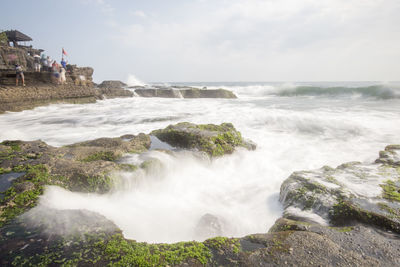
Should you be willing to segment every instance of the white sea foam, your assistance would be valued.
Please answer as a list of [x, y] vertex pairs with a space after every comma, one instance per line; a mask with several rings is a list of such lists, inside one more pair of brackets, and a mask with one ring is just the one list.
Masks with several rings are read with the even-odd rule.
[[[129, 182], [123, 189], [104, 195], [72, 193], [52, 186], [43, 196], [42, 203], [57, 208], [83, 208], [101, 213], [119, 226], [127, 237], [143, 241], [166, 242], [196, 239], [194, 229], [202, 215], [211, 214], [223, 221], [224, 229], [223, 234], [229, 236], [240, 236], [257, 232], [265, 232], [282, 213], [278, 198], [280, 185], [293, 171], [319, 168], [324, 165], [336, 166], [347, 161], [374, 161], [379, 150], [391, 143], [399, 143], [400, 122], [400, 99], [387, 100], [360, 98], [339, 98], [281, 97], [263, 93], [270, 90], [277, 90], [275, 84], [261, 85], [259, 92], [252, 92], [250, 87], [243, 85], [228, 87], [238, 93], [239, 99], [180, 99], [140, 98], [110, 99], [91, 104], [82, 105], [62, 104], [43, 107], [17, 113], [8, 113], [0, 116], [0, 140], [11, 139], [35, 140], [40, 139], [52, 145], [58, 146], [101, 137], [112, 137], [128, 134], [146, 133], [182, 121], [197, 123], [213, 123], [232, 122], [242, 135], [258, 144], [257, 151], [239, 151], [232, 155], [209, 162], [187, 155], [177, 157], [153, 151], [146, 155], [160, 160], [166, 168], [157, 173], [120, 173]], [[138, 164], [144, 159], [137, 156], [125, 159]]]
[[126, 83], [129, 86], [144, 86], [145, 84], [144, 82], [138, 79], [135, 75], [131, 74], [129, 74], [127, 78]]

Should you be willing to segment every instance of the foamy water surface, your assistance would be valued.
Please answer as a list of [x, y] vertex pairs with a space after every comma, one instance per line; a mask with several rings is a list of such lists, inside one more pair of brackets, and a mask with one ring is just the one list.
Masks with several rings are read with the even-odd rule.
[[[41, 204], [60, 209], [85, 209], [98, 212], [117, 224], [127, 238], [152, 242], [172, 242], [206, 238], [196, 235], [195, 227], [204, 214], [211, 214], [219, 218], [223, 227], [223, 236], [242, 236], [253, 233], [266, 232], [282, 212], [278, 199], [280, 185], [293, 171], [318, 168], [324, 165], [336, 166], [347, 161], [373, 161], [387, 144], [399, 143], [400, 122], [400, 100], [397, 96], [398, 89], [389, 85], [371, 89], [376, 84], [358, 85], [348, 84], [349, 88], [358, 88], [349, 93], [341, 86], [341, 90], [325, 90], [329, 93], [313, 93], [316, 89], [298, 89], [298, 85], [270, 84], [231, 84], [223, 86], [236, 92], [239, 99], [194, 99], [126, 98], [106, 100], [84, 105], [63, 104], [47, 106], [21, 112], [0, 115], [0, 139], [43, 140], [51, 145], [58, 146], [101, 137], [112, 137], [128, 134], [148, 133], [153, 130], [166, 127], [170, 124], [186, 121], [197, 123], [213, 123], [232, 122], [244, 137], [257, 143], [257, 151], [238, 150], [235, 154], [210, 161], [202, 160], [188, 153], [174, 156], [159, 152], [152, 151], [140, 157], [133, 155], [127, 156], [125, 160], [139, 163], [147, 158], [156, 158], [163, 163], [163, 169], [152, 173], [139, 172], [118, 174], [127, 182], [124, 187], [104, 195], [74, 193], [55, 187], [50, 187], [41, 199]], [[330, 84], [317, 87], [322, 90]], [[290, 90], [296, 94], [282, 93]], [[381, 90], [384, 97], [380, 97]]]

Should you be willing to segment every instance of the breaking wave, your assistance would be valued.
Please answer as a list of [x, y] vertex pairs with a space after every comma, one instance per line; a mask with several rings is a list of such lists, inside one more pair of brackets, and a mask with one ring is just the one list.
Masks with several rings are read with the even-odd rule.
[[400, 87], [381, 85], [372, 85], [374, 86], [360, 87], [329, 87], [307, 86], [298, 86], [291, 88], [285, 88], [277, 91], [275, 94], [279, 96], [333, 96], [350, 95], [364, 97], [371, 97], [379, 99], [395, 99], [400, 98]]

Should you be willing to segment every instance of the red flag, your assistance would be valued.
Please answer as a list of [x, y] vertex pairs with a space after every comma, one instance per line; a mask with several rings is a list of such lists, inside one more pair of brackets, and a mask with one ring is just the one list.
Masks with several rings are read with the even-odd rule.
[[68, 56], [66, 50], [65, 52], [64, 48], [62, 48], [62, 54], [66, 56]]

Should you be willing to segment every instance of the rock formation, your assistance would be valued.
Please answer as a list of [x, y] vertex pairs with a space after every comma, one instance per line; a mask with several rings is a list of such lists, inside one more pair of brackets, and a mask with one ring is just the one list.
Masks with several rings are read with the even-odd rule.
[[174, 98], [232, 98], [237, 98], [234, 93], [228, 90], [224, 89], [201, 89], [190, 87], [181, 88], [177, 87], [161, 87], [155, 88], [135, 87], [135, 92], [138, 96], [145, 97], [151, 97]]
[[187, 122], [183, 122], [175, 125], [171, 125], [162, 130], [157, 130], [150, 133], [161, 140], [173, 146], [189, 149], [197, 149], [206, 153], [211, 156], [221, 156], [221, 155], [233, 153], [236, 147], [243, 147], [253, 151], [256, 147], [253, 143], [243, 140], [240, 133], [234, 127], [231, 123], [224, 123], [218, 126], [213, 124], [203, 125], [197, 125]]
[[[58, 264], [82, 266], [86, 265], [157, 266], [268, 266], [396, 266], [400, 264], [399, 213], [400, 145], [387, 146], [375, 163], [365, 164], [354, 162], [343, 164], [336, 168], [324, 167], [318, 170], [293, 173], [281, 186], [281, 200], [285, 209], [284, 214], [268, 232], [237, 238], [216, 237], [200, 242], [182, 242], [174, 244], [150, 244], [124, 239], [120, 230], [111, 222], [97, 213], [81, 210], [48, 210], [35, 207], [38, 198], [46, 185], [57, 185], [74, 191], [106, 193], [113, 185], [113, 176], [106, 175], [116, 170], [134, 171], [139, 168], [148, 171], [153, 167], [151, 162], [137, 166], [119, 163], [118, 159], [125, 153], [140, 153], [149, 150], [151, 139], [149, 135], [141, 134], [136, 136], [127, 135], [116, 138], [101, 138], [58, 148], [49, 146], [43, 142], [3, 141], [0, 146], [0, 180], [5, 173], [15, 172], [19, 175], [5, 192], [0, 207], [0, 262], [1, 266], [18, 265]], [[203, 151], [214, 157], [216, 155], [208, 148], [222, 146], [217, 151], [230, 154], [236, 146], [243, 146], [245, 142], [231, 124], [211, 125], [196, 125], [188, 123], [181, 123], [151, 133], [175, 146]], [[196, 228], [199, 234], [222, 233], [223, 224], [218, 217], [206, 213], [200, 220]]]

